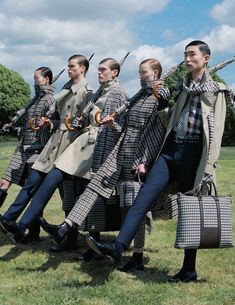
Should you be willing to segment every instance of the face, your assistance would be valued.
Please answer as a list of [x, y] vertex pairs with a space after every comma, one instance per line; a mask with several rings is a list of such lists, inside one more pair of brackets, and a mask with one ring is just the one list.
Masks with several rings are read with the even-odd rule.
[[35, 70], [34, 77], [34, 81], [35, 85], [45, 85], [49, 84], [49, 78], [47, 77], [43, 77], [40, 70], [36, 71]]
[[113, 70], [110, 69], [110, 65], [108, 61], [99, 65], [98, 70], [98, 75], [99, 83], [102, 83], [107, 81], [110, 80], [114, 79], [117, 75], [118, 72], [117, 69]]
[[157, 71], [153, 71], [153, 70], [148, 62], [147, 63], [141, 64], [139, 67], [139, 76], [140, 80], [146, 80], [144, 81], [148, 82], [152, 81], [157, 78], [158, 74], [158, 72]]
[[80, 76], [85, 74], [85, 66], [81, 65], [81, 67], [78, 63], [78, 60], [77, 59], [73, 59], [68, 62], [68, 74], [69, 78], [73, 80], [79, 78]]
[[208, 63], [210, 56], [205, 54], [204, 54], [200, 51], [198, 46], [190, 46], [186, 48], [184, 55], [185, 64], [188, 71], [188, 72], [195, 73], [199, 73], [205, 69], [207, 63]]

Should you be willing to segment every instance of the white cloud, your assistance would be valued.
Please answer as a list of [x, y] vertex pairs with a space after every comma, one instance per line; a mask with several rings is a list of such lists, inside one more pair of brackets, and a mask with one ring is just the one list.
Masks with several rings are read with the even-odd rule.
[[[162, 64], [164, 71], [183, 59], [183, 51], [186, 44], [195, 38], [187, 38], [172, 45], [160, 46], [156, 43], [151, 45], [143, 44], [137, 36], [132, 22], [136, 16], [141, 14], [145, 16], [161, 12], [171, 0], [150, 0], [146, 1], [126, 0], [69, 0], [1, 0], [0, 5], [0, 62], [8, 67], [17, 71], [28, 81], [32, 84], [32, 76], [35, 69], [40, 66], [50, 66], [55, 74], [66, 66], [68, 57], [75, 53], [79, 53], [89, 56], [95, 51], [95, 56], [92, 60], [87, 77], [95, 89], [98, 85], [97, 80], [97, 66], [99, 61], [106, 57], [113, 57], [120, 60], [128, 50], [132, 51], [122, 69], [120, 79], [131, 95], [138, 89], [139, 84], [138, 75], [138, 64], [144, 59], [150, 57], [157, 58]], [[211, 47], [213, 53], [232, 52], [235, 48], [235, 28], [230, 25], [222, 25], [212, 29], [210, 33], [202, 39], [208, 42]], [[67, 79], [67, 73], [64, 73], [56, 84], [58, 90]], [[172, 32], [167, 29], [161, 35], [171, 39]], [[230, 1], [224, 0], [221, 5]], [[216, 12], [216, 5], [213, 10]]]
[[235, 17], [235, 1], [233, 0], [223, 0], [222, 2], [215, 5], [212, 10], [210, 14], [215, 20], [221, 23], [235, 25], [235, 20], [234, 15]]
[[170, 1], [171, 0], [150, 0], [146, 1], [126, 0], [78, 0], [52, 0], [48, 1], [44, 0], [2, 0], [0, 7], [1, 11], [5, 11], [9, 15], [29, 16], [34, 17], [40, 15], [52, 18], [67, 19], [67, 20], [76, 19], [90, 19], [97, 18], [104, 19], [123, 18], [137, 12], [148, 13], [157, 13], [163, 10]]
[[210, 47], [212, 51], [212, 55], [216, 53], [230, 52], [234, 53], [231, 55], [235, 55], [235, 27], [234, 27], [227, 25], [221, 25], [221, 26], [214, 28], [210, 33], [210, 34], [202, 38], [202, 40], [206, 41]]

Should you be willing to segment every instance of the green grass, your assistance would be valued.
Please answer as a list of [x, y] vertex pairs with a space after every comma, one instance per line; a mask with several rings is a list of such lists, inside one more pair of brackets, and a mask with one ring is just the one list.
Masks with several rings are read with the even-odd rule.
[[[49, 255], [46, 250], [52, 241], [42, 231], [42, 242], [38, 245], [14, 245], [4, 234], [0, 233], [0, 305], [56, 304], [113, 305], [183, 305], [209, 305], [230, 305], [235, 304], [235, 262], [234, 249], [224, 249], [200, 250], [197, 262], [197, 269], [201, 279], [198, 283], [180, 284], [170, 284], [166, 282], [168, 274], [174, 274], [181, 267], [183, 252], [174, 248], [176, 221], [156, 221], [154, 233], [146, 238], [145, 260], [146, 266], [145, 271], [128, 274], [122, 273], [101, 261], [97, 263], [78, 263], [73, 259], [81, 250], [61, 255]], [[217, 173], [218, 189], [220, 194], [232, 194], [234, 201], [235, 197], [235, 148], [222, 148]], [[56, 193], [45, 211], [45, 216], [50, 222], [59, 223], [64, 218], [58, 193]], [[0, 173], [4, 170], [14, 148], [14, 143], [6, 143], [0, 142]], [[12, 186], [5, 204], [1, 209], [3, 213], [14, 199], [19, 190], [19, 186]], [[128, 259], [132, 252], [127, 252], [124, 259]], [[110, 233], [111, 238], [117, 233]], [[233, 228], [235, 224], [235, 220], [233, 216]]]

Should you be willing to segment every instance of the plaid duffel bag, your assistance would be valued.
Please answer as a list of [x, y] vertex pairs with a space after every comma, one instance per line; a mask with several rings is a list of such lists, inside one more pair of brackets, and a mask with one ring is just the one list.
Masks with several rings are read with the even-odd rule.
[[214, 183], [212, 185], [215, 191], [215, 195], [210, 194], [206, 195], [199, 194], [195, 195], [186, 195], [179, 193], [178, 196], [178, 221], [177, 225], [175, 247], [185, 249], [195, 249], [200, 248], [204, 249], [211, 248], [222, 248], [233, 247], [232, 238], [232, 222], [231, 209], [232, 201], [231, 196], [218, 196]]

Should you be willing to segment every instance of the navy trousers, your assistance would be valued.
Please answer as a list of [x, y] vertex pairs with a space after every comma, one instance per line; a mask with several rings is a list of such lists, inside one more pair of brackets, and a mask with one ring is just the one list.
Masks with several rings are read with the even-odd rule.
[[14, 203], [10, 206], [8, 210], [3, 216], [9, 219], [17, 219], [29, 202], [31, 198], [33, 198], [21, 219], [19, 224], [24, 225], [20, 227], [29, 228], [37, 219], [41, 214], [43, 210], [58, 186], [66, 177], [67, 174], [56, 168], [55, 168], [48, 173], [49, 174], [44, 174], [35, 170], [33, 170], [17, 197]]
[[8, 209], [3, 216], [9, 220], [13, 220], [15, 221], [21, 214], [32, 198], [40, 186], [46, 175], [46, 174], [33, 169], [30, 174], [27, 178], [24, 185], [23, 186], [17, 196], [15, 200]]
[[169, 183], [176, 180], [179, 192], [185, 192], [191, 190], [193, 187], [197, 170], [201, 156], [202, 150], [202, 145], [197, 143], [193, 144], [189, 143], [176, 143], [171, 141], [162, 152], [160, 156], [153, 166], [148, 174], [144, 184], [139, 193], [132, 206], [129, 210], [119, 233], [116, 239], [117, 241], [126, 247], [128, 247], [132, 240], [147, 212], [158, 198], [161, 192], [165, 190]]

